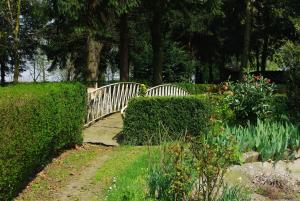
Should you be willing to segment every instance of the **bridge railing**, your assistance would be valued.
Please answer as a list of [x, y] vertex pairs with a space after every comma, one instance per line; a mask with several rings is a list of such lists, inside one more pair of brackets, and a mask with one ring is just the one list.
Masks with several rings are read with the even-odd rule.
[[184, 89], [175, 85], [169, 84], [164, 84], [162, 85], [161, 85], [148, 89], [146, 93], [146, 96], [186, 96], [190, 94]]
[[[186, 96], [190, 94], [184, 89], [175, 85], [169, 84], [164, 84], [162, 85], [158, 85], [160, 86], [153, 87], [147, 90], [145, 95], [146, 97], [161, 96]], [[121, 114], [124, 119], [125, 117], [125, 112], [127, 108], [127, 104], [125, 107], [121, 109]]]
[[125, 82], [123, 83], [117, 83], [108, 85], [95, 89], [88, 91], [87, 104], [87, 115], [85, 123], [85, 126], [89, 126], [89, 125], [103, 117], [115, 112], [121, 111], [121, 109], [125, 107], [128, 103], [129, 99], [133, 97], [138, 96], [140, 84], [136, 83], [130, 83]]
[[[110, 114], [121, 111], [123, 117], [127, 104], [130, 99], [139, 95], [140, 84], [136, 83], [125, 82], [123, 83], [117, 83], [108, 85], [95, 89], [91, 89], [88, 91], [87, 104], [87, 116], [85, 122], [85, 127], [89, 126], [96, 121]], [[184, 96], [189, 95], [187, 91], [180, 87], [174, 85], [168, 84], [164, 84], [148, 89], [145, 96]]]

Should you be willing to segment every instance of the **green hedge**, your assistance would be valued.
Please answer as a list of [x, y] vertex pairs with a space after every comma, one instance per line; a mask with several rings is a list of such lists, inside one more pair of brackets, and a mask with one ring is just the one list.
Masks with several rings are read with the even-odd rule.
[[153, 137], [151, 142], [155, 144], [159, 143], [159, 137], [157, 136], [159, 132], [164, 132], [165, 128], [168, 132], [170, 139], [176, 139], [180, 135], [186, 131], [191, 135], [197, 135], [204, 131], [208, 128], [209, 120], [212, 110], [209, 104], [203, 96], [188, 96], [186, 97], [140, 97], [132, 99], [129, 103], [124, 121], [124, 129], [123, 127], [124, 141], [127, 144], [134, 144], [136, 145], [145, 144], [150, 137]]
[[15, 195], [24, 185], [30, 176], [31, 176], [49, 160], [58, 150], [78, 144], [82, 143], [82, 135], [81, 135], [85, 113], [85, 103], [86, 91], [85, 87], [78, 83], [70, 84], [50, 83], [48, 84], [31, 84], [12, 86], [0, 89], [0, 180], [0, 200], [11, 200]]
[[194, 95], [201, 94], [209, 92], [214, 92], [212, 93], [218, 92], [217, 85], [213, 84], [201, 84], [185, 83], [173, 83], [176, 85], [183, 88], [189, 92], [190, 94]]

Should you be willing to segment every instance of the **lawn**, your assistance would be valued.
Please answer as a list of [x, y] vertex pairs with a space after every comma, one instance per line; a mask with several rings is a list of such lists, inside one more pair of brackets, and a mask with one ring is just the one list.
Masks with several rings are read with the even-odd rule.
[[147, 160], [148, 151], [148, 147], [137, 147], [125, 146], [113, 148], [89, 145], [84, 145], [75, 149], [64, 152], [45, 167], [30, 183], [27, 187], [16, 199], [18, 201], [24, 200], [24, 201], [73, 200], [122, 200], [127, 198], [130, 200], [143, 200], [146, 195], [146, 177], [148, 165], [148, 158]]

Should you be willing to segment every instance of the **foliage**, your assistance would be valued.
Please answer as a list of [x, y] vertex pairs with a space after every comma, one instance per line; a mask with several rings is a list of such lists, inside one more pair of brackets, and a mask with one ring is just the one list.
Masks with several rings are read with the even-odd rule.
[[284, 69], [288, 70], [289, 78], [288, 89], [289, 87], [288, 96], [288, 103], [290, 111], [291, 116], [295, 121], [299, 121], [300, 117], [300, 105], [299, 107], [300, 99], [300, 45], [298, 44], [294, 44], [293, 42], [289, 41], [285, 43], [285, 45], [281, 47], [276, 56], [278, 64]]
[[253, 150], [259, 152], [260, 156], [263, 161], [271, 159], [276, 160], [284, 159], [287, 152], [291, 157], [300, 147], [300, 134], [299, 127], [287, 122], [283, 123], [275, 122], [262, 121], [258, 119], [256, 125], [249, 124], [245, 127], [239, 126], [235, 126], [233, 127], [227, 126], [224, 131], [226, 135], [234, 135], [239, 145], [242, 152]]
[[30, 84], [26, 85], [20, 85], [7, 87], [0, 90], [0, 114], [1, 118], [0, 125], [0, 139], [1, 143], [0, 148], [0, 199], [3, 200], [11, 199], [33, 173], [44, 165], [52, 155], [61, 149], [82, 143], [82, 138], [81, 134], [85, 112], [85, 102], [86, 90], [81, 84], [39, 84], [37, 85]]
[[211, 92], [216, 92], [218, 91], [214, 91], [215, 85], [211, 84], [197, 84], [181, 82], [182, 83], [173, 83], [176, 85], [185, 89], [191, 94], [195, 95], [200, 94]]
[[208, 132], [191, 139], [190, 142], [191, 146], [190, 149], [196, 161], [195, 166], [197, 173], [198, 178], [196, 198], [199, 200], [203, 200], [207, 201], [216, 200], [220, 190], [223, 185], [223, 181], [224, 175], [226, 171], [231, 165], [239, 163], [240, 154], [235, 140], [233, 136], [224, 134], [222, 131], [223, 128], [219, 122], [215, 122], [213, 128]]
[[195, 69], [195, 68], [198, 64], [197, 60], [191, 57], [183, 46], [176, 42], [172, 42], [171, 40], [166, 40], [165, 54], [163, 74], [164, 80], [166, 82], [185, 82], [190, 81]]
[[206, 131], [209, 125], [209, 120], [211, 112], [211, 107], [207, 102], [204, 97], [196, 96], [188, 96], [186, 97], [140, 97], [130, 100], [126, 113], [126, 116], [124, 120], [124, 126], [123, 131], [125, 143], [134, 144], [145, 144], [147, 141], [147, 136], [153, 136], [153, 145], [159, 142], [157, 134], [162, 124], [170, 133], [169, 139], [176, 139], [181, 134], [187, 132], [192, 135], [198, 135]]
[[[191, 57], [188, 53], [185, 48], [178, 43], [174, 42], [167, 38], [164, 45], [164, 52], [165, 58], [163, 62], [164, 67], [163, 72], [163, 77], [165, 82], [185, 82], [190, 81], [191, 77], [194, 72], [194, 70], [197, 65], [197, 61]], [[151, 82], [152, 77], [148, 75], [153, 73], [152, 64], [153, 52], [150, 42], [149, 36], [141, 35], [143, 36], [137, 36], [137, 40], [143, 40], [141, 41], [137, 41], [136, 48], [131, 54], [132, 60], [134, 67], [134, 71], [133, 75], [134, 79], [147, 80], [147, 82]]]
[[244, 188], [237, 186], [225, 186], [220, 197], [216, 200], [219, 201], [249, 201], [251, 200], [251, 196], [250, 196], [249, 192], [247, 192]]
[[148, 184], [151, 197], [160, 200], [170, 201], [173, 200], [205, 200], [209, 201], [214, 200], [218, 197], [219, 191], [223, 186], [223, 177], [228, 167], [233, 164], [239, 163], [240, 154], [236, 142], [233, 137], [223, 134], [220, 129], [221, 129], [220, 125], [217, 121], [213, 121], [214, 125], [213, 129], [210, 131], [194, 137], [191, 136], [187, 133], [182, 135], [175, 141], [169, 142], [168, 137], [171, 134], [166, 129], [165, 132], [160, 133], [160, 145], [158, 150], [150, 154], [150, 163]]
[[142, 84], [140, 85], [139, 96], [145, 97], [143, 96], [145, 96], [147, 92], [147, 88], [146, 85]]
[[264, 119], [272, 117], [274, 108], [273, 107], [274, 98], [273, 94], [274, 90], [274, 84], [268, 79], [266, 79], [261, 76], [252, 76], [247, 74], [243, 76], [243, 80], [236, 83], [230, 83], [229, 87], [232, 92], [233, 93], [225, 98], [232, 109], [233, 109], [236, 115], [236, 118], [239, 122], [244, 123], [248, 121], [254, 121], [258, 118]]
[[234, 112], [230, 107], [230, 106], [226, 100], [225, 101], [225, 96], [220, 94], [205, 94], [207, 95], [202, 95], [210, 104], [212, 108], [212, 114], [211, 119], [216, 120], [223, 123], [230, 123], [228, 124], [235, 123], [236, 118]]
[[150, 162], [149, 175], [148, 182], [150, 197], [155, 198], [159, 200], [169, 201], [173, 201], [188, 200], [192, 191], [195, 180], [194, 169], [193, 165], [194, 161], [186, 143], [182, 141], [178, 141], [170, 144], [161, 143], [160, 149], [150, 154]]

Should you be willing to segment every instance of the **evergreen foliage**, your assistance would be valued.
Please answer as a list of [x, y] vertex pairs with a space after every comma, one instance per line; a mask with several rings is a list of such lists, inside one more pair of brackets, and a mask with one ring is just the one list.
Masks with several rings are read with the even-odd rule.
[[45, 165], [51, 157], [61, 149], [74, 146], [82, 143], [82, 137], [81, 133], [85, 116], [85, 103], [86, 89], [80, 84], [41, 84], [35, 85], [31, 84], [21, 85], [7, 87], [0, 90], [0, 117], [1, 115], [0, 125], [0, 200], [10, 200], [26, 182], [28, 178]]
[[199, 135], [203, 132], [207, 131], [209, 124], [209, 120], [212, 109], [204, 97], [196, 96], [190, 96], [186, 97], [140, 97], [132, 99], [129, 103], [126, 114], [123, 131], [125, 143], [138, 145], [147, 143], [150, 138], [152, 143], [155, 144], [159, 143], [160, 136], [158, 136], [162, 127], [170, 132], [169, 139], [176, 139], [176, 138], [184, 133], [194, 136], [195, 135]]

